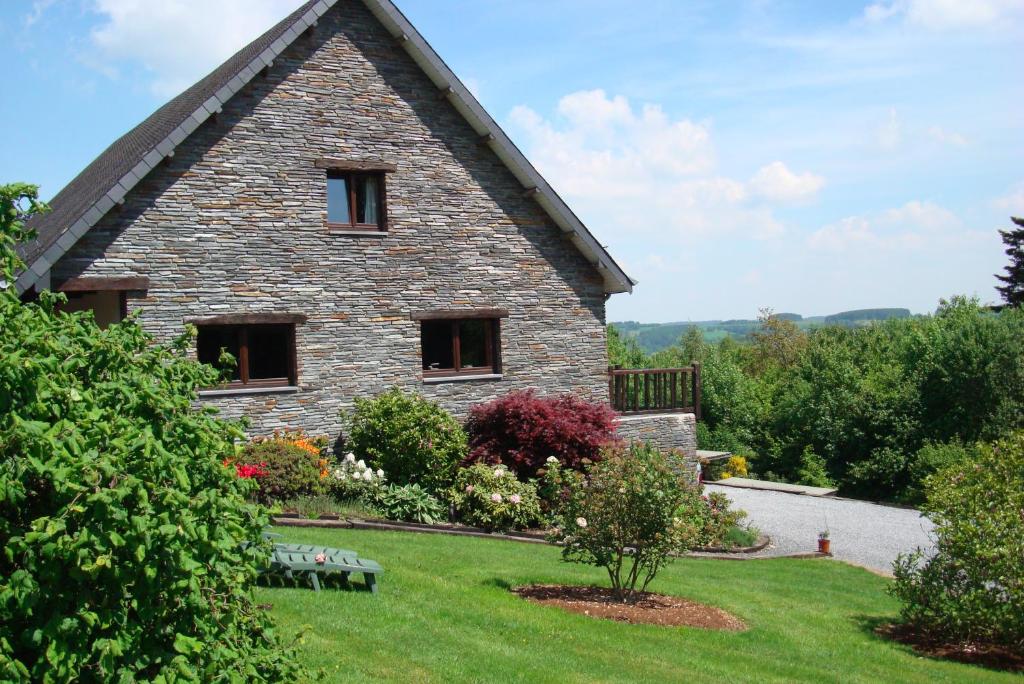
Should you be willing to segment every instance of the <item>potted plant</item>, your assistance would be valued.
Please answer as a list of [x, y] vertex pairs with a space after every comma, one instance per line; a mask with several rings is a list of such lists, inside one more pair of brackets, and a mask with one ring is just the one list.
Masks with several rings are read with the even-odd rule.
[[818, 533], [818, 553], [830, 554], [830, 544], [829, 531], [826, 529]]

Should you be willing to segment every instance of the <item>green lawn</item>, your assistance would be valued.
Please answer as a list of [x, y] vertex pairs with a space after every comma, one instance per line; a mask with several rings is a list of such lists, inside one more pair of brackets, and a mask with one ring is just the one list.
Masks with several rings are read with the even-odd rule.
[[744, 682], [821, 681], [865, 682], [1022, 681], [1017, 677], [976, 667], [923, 658], [873, 635], [869, 626], [896, 615], [896, 604], [885, 593], [887, 581], [860, 569], [827, 560], [720, 561], [695, 558], [677, 561], [658, 577], [651, 589], [687, 597], [723, 608], [746, 620], [749, 630], [739, 633], [629, 625], [593, 619], [526, 602], [507, 591], [508, 586], [536, 583], [602, 583], [602, 570], [561, 562], [557, 548], [493, 540], [407, 533], [278, 528], [284, 540], [350, 548], [386, 567], [378, 595], [340, 589], [258, 588], [258, 601], [270, 604], [284, 635], [308, 629], [299, 648], [302, 660], [312, 668], [324, 668], [326, 681], [541, 682], [708, 681]]

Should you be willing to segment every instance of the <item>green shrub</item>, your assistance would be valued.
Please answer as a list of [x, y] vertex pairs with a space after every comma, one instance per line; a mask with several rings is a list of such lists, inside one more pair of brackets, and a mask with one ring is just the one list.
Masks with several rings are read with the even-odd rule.
[[437, 404], [415, 394], [407, 395], [397, 388], [393, 388], [373, 399], [356, 399], [354, 410], [347, 420], [348, 448], [374, 468], [382, 468], [395, 484], [418, 484], [432, 492], [441, 491], [451, 484], [457, 465], [467, 454], [467, 438], [460, 424], [446, 411]]
[[963, 444], [957, 441], [946, 443], [928, 442], [918, 450], [908, 464], [909, 483], [905, 495], [900, 499], [907, 503], [918, 504], [925, 502], [924, 486], [928, 478], [935, 473], [957, 464], [973, 461], [978, 455], [976, 446]]
[[957, 462], [929, 478], [926, 484], [926, 502], [923, 509], [935, 523], [936, 551], [930, 559], [919, 552], [899, 557], [894, 566], [895, 581], [891, 591], [902, 603], [902, 618], [917, 631], [937, 639], [974, 644], [996, 644], [1024, 652], [1024, 435], [1023, 431], [992, 446], [980, 446], [974, 460]]
[[602, 459], [589, 469], [587, 485], [576, 488], [560, 512], [556, 539], [563, 544], [563, 558], [568, 561], [592, 564], [606, 569], [614, 592], [623, 601], [634, 602], [654, 578], [659, 570], [671, 560], [671, 554], [685, 551], [697, 544], [699, 529], [695, 520], [677, 515], [679, 509], [696, 490], [681, 480], [668, 465], [665, 456], [649, 445], [635, 443], [627, 446], [606, 447]]
[[440, 500], [418, 485], [391, 485], [377, 489], [370, 493], [368, 500], [386, 519], [399, 521], [435, 524], [447, 520], [447, 510]]
[[724, 493], [716, 491], [703, 496], [699, 487], [686, 487], [681, 493], [680, 503], [676, 511], [676, 517], [688, 521], [695, 529], [694, 546], [711, 547], [726, 546], [728, 537], [736, 528], [740, 528], [747, 515], [745, 511], [731, 508], [731, 502]]
[[321, 457], [308, 449], [281, 438], [274, 438], [254, 440], [243, 449], [240, 458], [242, 462], [259, 464], [264, 472], [256, 480], [258, 484], [256, 498], [263, 503], [288, 500], [306, 496], [311, 496], [323, 493], [324, 489], [322, 474]]
[[[132, 320], [100, 330], [90, 313], [61, 314], [55, 308], [65, 297], [44, 291], [36, 304], [22, 304], [10, 287], [0, 290], [0, 553], [0, 680], [13, 682], [132, 681], [293, 681], [299, 674], [274, 634], [270, 617], [256, 606], [250, 591], [265, 554], [242, 552], [241, 542], [259, 543], [267, 515], [244, 498], [253, 485], [222, 463], [235, 454], [234, 440], [243, 436], [238, 426], [216, 419], [210, 409], [194, 408], [198, 388], [217, 382], [216, 372], [187, 358], [185, 337], [170, 347], [159, 345]], [[12, 283], [15, 258], [12, 246], [20, 231], [20, 206], [35, 199], [31, 186], [0, 187], [0, 278]]]
[[796, 483], [809, 486], [830, 488], [835, 486], [835, 481], [829, 476], [824, 458], [812, 451], [811, 446], [806, 446], [801, 456], [800, 466], [796, 473]]
[[542, 517], [536, 485], [531, 482], [521, 482], [503, 465], [476, 464], [459, 470], [450, 498], [461, 521], [469, 525], [500, 531], [526, 528], [536, 524]]

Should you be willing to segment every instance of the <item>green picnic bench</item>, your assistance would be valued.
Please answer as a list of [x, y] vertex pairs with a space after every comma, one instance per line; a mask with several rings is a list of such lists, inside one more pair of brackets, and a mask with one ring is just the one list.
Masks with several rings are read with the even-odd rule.
[[316, 592], [321, 589], [318, 573], [329, 574], [340, 574], [346, 584], [352, 573], [362, 573], [366, 587], [373, 593], [377, 593], [377, 575], [383, 573], [383, 568], [375, 561], [359, 558], [355, 551], [308, 545], [275, 543], [272, 550], [269, 572], [282, 574], [290, 580], [297, 575], [308, 575]]

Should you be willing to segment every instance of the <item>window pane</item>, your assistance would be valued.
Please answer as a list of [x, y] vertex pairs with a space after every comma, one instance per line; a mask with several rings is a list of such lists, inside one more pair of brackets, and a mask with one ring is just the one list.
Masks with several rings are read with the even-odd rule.
[[332, 223], [351, 224], [350, 218], [349, 195], [347, 178], [341, 177], [332, 177], [328, 176], [327, 185], [328, 222]]
[[289, 326], [267, 325], [255, 325], [248, 328], [249, 376], [251, 380], [288, 378], [290, 374], [290, 360], [291, 332]]
[[239, 337], [237, 328], [224, 326], [202, 326], [198, 328], [197, 347], [197, 354], [199, 362], [211, 365], [221, 370], [222, 366], [219, 361], [221, 349], [224, 349], [234, 357], [235, 363], [229, 378], [236, 380], [240, 380], [240, 374], [237, 364], [239, 357]]
[[423, 321], [421, 327], [421, 341], [423, 370], [450, 370], [454, 369], [452, 326], [451, 321]]
[[485, 368], [489, 367], [487, 356], [487, 338], [490, 328], [490, 321], [480, 319], [459, 321], [460, 353], [461, 368], [465, 369], [472, 368]]
[[379, 182], [377, 178], [372, 176], [365, 176], [355, 178], [356, 201], [357, 207], [356, 224], [379, 225]]

